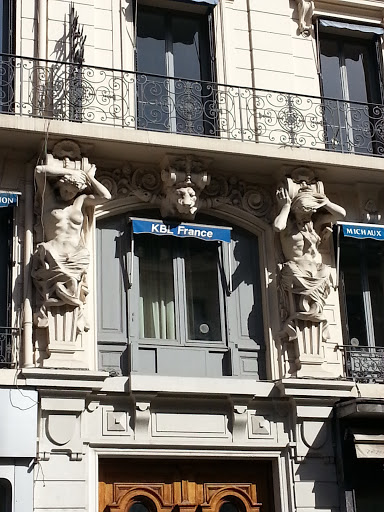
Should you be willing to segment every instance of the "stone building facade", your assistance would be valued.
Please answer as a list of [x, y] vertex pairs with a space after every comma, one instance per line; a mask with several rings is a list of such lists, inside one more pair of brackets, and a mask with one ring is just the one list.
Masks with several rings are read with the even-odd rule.
[[379, 512], [383, 504], [384, 410], [384, 269], [383, 85], [382, 56], [384, 3], [380, 0], [188, 0], [1, 0], [0, 77], [0, 261], [0, 405], [4, 416], [0, 424], [0, 509], [12, 512], [74, 511], [129, 512]]

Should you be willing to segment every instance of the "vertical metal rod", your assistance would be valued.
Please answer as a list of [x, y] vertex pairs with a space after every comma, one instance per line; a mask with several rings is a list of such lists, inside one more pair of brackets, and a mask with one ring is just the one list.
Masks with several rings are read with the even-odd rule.
[[244, 138], [243, 124], [242, 115], [241, 96], [241, 92], [239, 87], [236, 89], [238, 90], [239, 104], [240, 125], [241, 139], [243, 142]]
[[229, 294], [232, 294], [233, 290], [232, 273], [232, 268], [231, 249], [231, 242], [229, 242], [228, 244], [227, 242], [228, 254], [228, 268], [229, 272], [228, 287]]
[[133, 286], [134, 266], [134, 240], [133, 225], [131, 221], [131, 226], [130, 255], [131, 260], [130, 261], [130, 273], [129, 280], [131, 288]]
[[335, 287], [337, 290], [339, 286], [340, 266], [340, 224], [338, 224], [337, 227], [337, 239], [336, 258], [336, 280]]

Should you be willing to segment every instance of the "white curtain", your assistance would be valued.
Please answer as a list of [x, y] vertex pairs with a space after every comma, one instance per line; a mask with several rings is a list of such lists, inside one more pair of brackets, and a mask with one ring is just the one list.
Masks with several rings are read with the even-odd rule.
[[172, 254], [170, 250], [164, 247], [159, 248], [157, 243], [153, 243], [150, 248], [147, 246], [139, 261], [140, 283], [140, 317], [139, 332], [140, 338], [171, 339], [176, 339], [175, 326], [175, 309]]

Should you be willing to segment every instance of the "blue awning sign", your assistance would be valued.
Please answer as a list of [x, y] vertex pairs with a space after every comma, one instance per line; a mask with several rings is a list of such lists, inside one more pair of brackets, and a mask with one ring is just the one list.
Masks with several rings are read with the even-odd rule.
[[231, 228], [227, 227], [210, 226], [197, 224], [192, 224], [169, 222], [165, 222], [157, 220], [131, 218], [132, 226], [134, 234], [151, 234], [163, 236], [173, 236], [181, 238], [191, 237], [206, 241], [220, 241], [229, 243], [231, 239]]
[[18, 202], [18, 195], [20, 194], [13, 192], [8, 192], [0, 191], [0, 207], [17, 206]]
[[343, 231], [344, 236], [349, 237], [360, 239], [364, 239], [369, 238], [371, 239], [384, 241], [384, 225], [367, 224], [357, 223], [356, 224], [350, 223], [339, 223], [342, 225]]

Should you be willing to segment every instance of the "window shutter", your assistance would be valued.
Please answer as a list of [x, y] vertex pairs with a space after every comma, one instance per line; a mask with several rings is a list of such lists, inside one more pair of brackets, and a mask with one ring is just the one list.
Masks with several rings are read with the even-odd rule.
[[121, 374], [127, 372], [127, 367], [128, 358], [125, 353], [127, 346], [127, 285], [126, 256], [127, 246], [125, 238], [126, 234], [121, 229], [119, 218], [98, 222], [97, 231], [97, 287], [98, 309], [98, 335], [99, 363], [100, 369]]
[[258, 244], [257, 238], [238, 231], [233, 231], [232, 272], [233, 293], [227, 298], [228, 306], [229, 345], [232, 353], [232, 373], [239, 376], [257, 378], [265, 378], [264, 359], [264, 353], [265, 349], [263, 323], [259, 265]]

